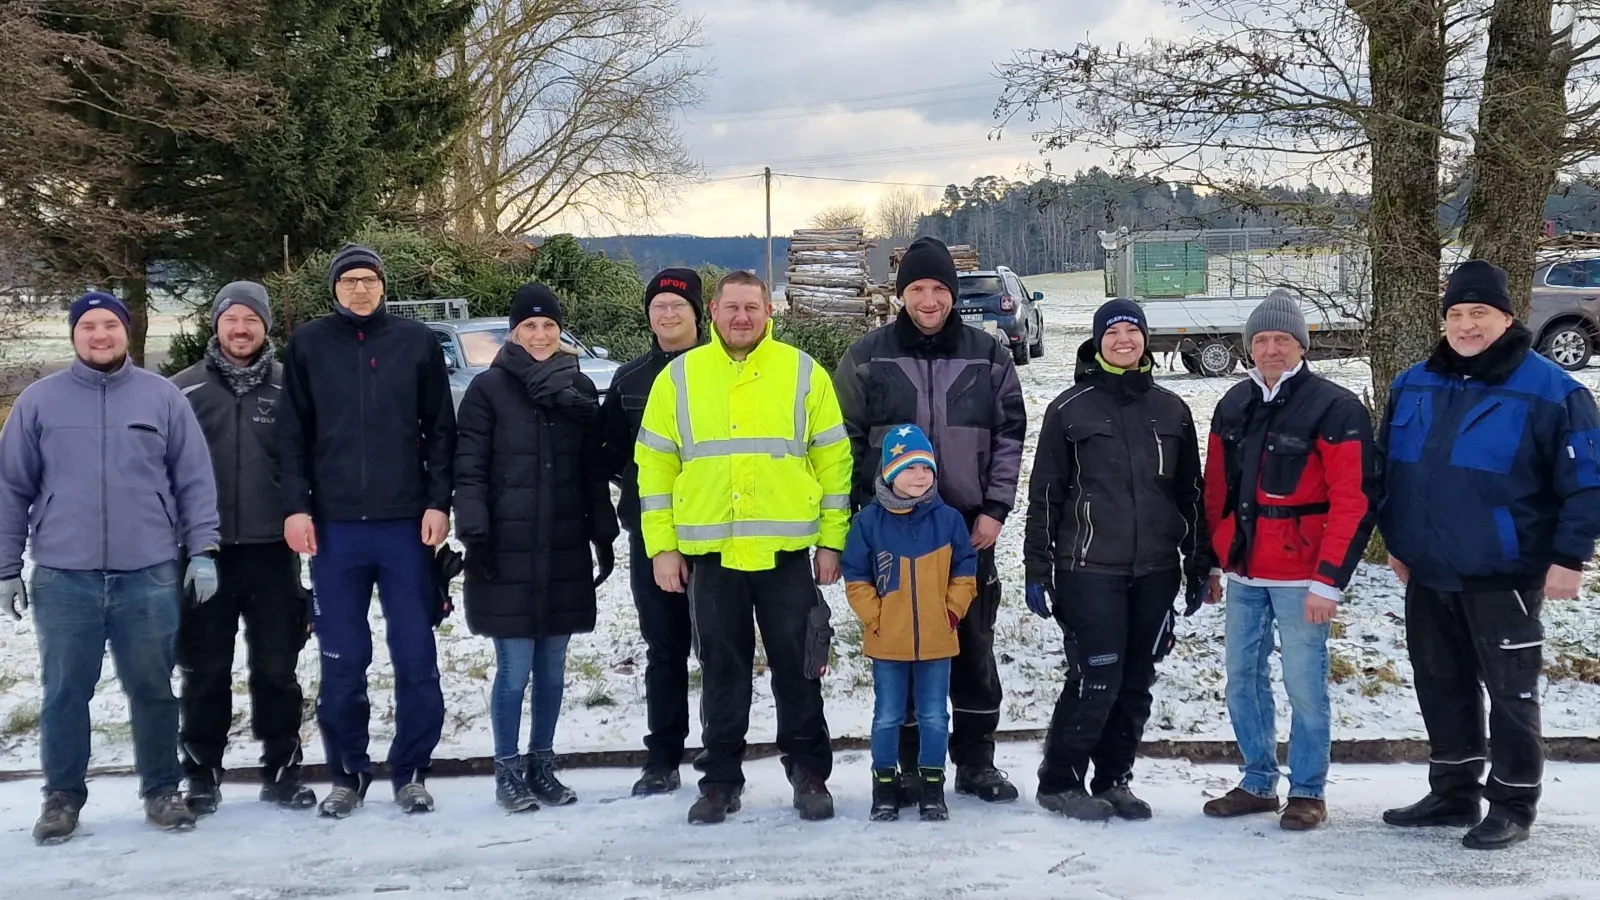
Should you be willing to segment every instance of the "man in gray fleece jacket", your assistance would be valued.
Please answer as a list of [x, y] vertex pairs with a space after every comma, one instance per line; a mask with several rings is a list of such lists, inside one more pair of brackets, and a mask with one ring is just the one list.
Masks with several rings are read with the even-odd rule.
[[86, 774], [90, 753], [90, 707], [108, 640], [128, 703], [147, 822], [163, 829], [191, 828], [195, 820], [178, 789], [183, 773], [178, 761], [179, 706], [171, 685], [183, 591], [202, 604], [215, 593], [219, 521], [212, 463], [197, 419], [178, 389], [155, 373], [136, 368], [126, 356], [129, 312], [113, 295], [91, 292], [74, 302], [68, 315], [76, 358], [71, 367], [32, 384], [18, 398], [0, 434], [0, 602], [19, 620], [29, 601], [21, 576], [23, 547], [31, 540], [34, 619], [42, 665], [41, 751], [45, 801], [33, 835], [41, 844], [70, 838], [87, 795]]

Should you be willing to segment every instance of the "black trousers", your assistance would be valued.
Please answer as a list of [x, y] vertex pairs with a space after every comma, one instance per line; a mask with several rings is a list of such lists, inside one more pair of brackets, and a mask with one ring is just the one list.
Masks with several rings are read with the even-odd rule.
[[683, 760], [685, 743], [690, 727], [688, 696], [688, 664], [692, 642], [691, 619], [687, 594], [664, 591], [655, 582], [651, 560], [646, 555], [642, 536], [630, 534], [630, 584], [639, 619], [641, 633], [647, 647], [645, 682], [648, 734], [645, 739], [649, 768], [676, 769]]
[[1085, 785], [1091, 762], [1095, 772], [1088, 788], [1093, 794], [1130, 781], [1137, 750], [1151, 711], [1156, 652], [1169, 622], [1181, 577], [1177, 569], [1136, 578], [1057, 570], [1055, 578], [1055, 614], [1063, 629], [1069, 654], [1075, 645], [1081, 675], [1064, 683], [1045, 741], [1043, 762], [1039, 770], [1039, 791], [1047, 794]]
[[702, 670], [701, 720], [703, 750], [694, 766], [703, 773], [700, 786], [743, 786], [742, 768], [751, 707], [755, 642], [754, 623], [759, 625], [768, 665], [777, 714], [777, 744], [790, 779], [803, 772], [826, 778], [831, 774], [832, 756], [820, 682], [804, 677], [804, 644], [808, 612], [819, 600], [807, 551], [778, 553], [775, 568], [752, 573], [724, 568], [716, 554], [691, 558], [689, 593], [696, 647]]
[[[995, 754], [994, 733], [999, 726], [1002, 692], [997, 665], [993, 650], [994, 631], [1002, 590], [992, 548], [978, 552], [977, 595], [958, 627], [959, 654], [951, 660], [950, 693], [952, 712], [952, 730], [949, 745], [950, 759], [959, 767], [992, 768]], [[900, 732], [899, 753], [902, 771], [917, 772], [919, 740], [914, 708], [908, 700], [906, 723]], [[914, 688], [908, 696], [915, 697]]]
[[[1538, 680], [1542, 664], [1541, 590], [1458, 593], [1442, 592], [1414, 584], [1406, 592], [1406, 635], [1418, 699], [1430, 743], [1430, 789], [1434, 794], [1476, 802], [1480, 797], [1515, 821], [1527, 827], [1533, 823], [1541, 790], [1543, 755]], [[1483, 689], [1489, 696], [1486, 742]], [[1482, 782], [1486, 761], [1490, 764], [1487, 787]]]
[[308, 609], [300, 579], [298, 558], [285, 543], [225, 546], [218, 555], [219, 591], [203, 605], [186, 604], [179, 627], [178, 657], [182, 675], [182, 744], [188, 773], [221, 767], [232, 721], [233, 667], [236, 634], [241, 617], [245, 626], [253, 734], [263, 745], [261, 761], [268, 775], [299, 762], [303, 694], [296, 675], [296, 663], [306, 640]]

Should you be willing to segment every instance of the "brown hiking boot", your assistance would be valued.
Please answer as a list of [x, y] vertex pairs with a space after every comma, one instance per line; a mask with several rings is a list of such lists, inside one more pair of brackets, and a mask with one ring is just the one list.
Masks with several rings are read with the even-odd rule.
[[1275, 813], [1280, 809], [1278, 797], [1260, 797], [1241, 788], [1235, 788], [1223, 796], [1207, 802], [1203, 808], [1205, 815], [1217, 818], [1229, 818], [1260, 813]]
[[1289, 799], [1280, 820], [1280, 827], [1285, 830], [1294, 831], [1309, 831], [1318, 827], [1328, 818], [1324, 801], [1315, 799], [1295, 797]]

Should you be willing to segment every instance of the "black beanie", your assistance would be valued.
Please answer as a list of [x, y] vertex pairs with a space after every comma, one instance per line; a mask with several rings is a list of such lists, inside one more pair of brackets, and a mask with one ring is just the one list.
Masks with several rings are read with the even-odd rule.
[[959, 282], [957, 269], [947, 247], [941, 240], [931, 237], [921, 237], [912, 242], [903, 255], [897, 270], [896, 287], [896, 297], [903, 297], [904, 291], [910, 284], [923, 279], [934, 279], [947, 286], [953, 299], [959, 295]]
[[1508, 276], [1504, 270], [1484, 260], [1476, 259], [1463, 262], [1454, 269], [1448, 278], [1442, 302], [1442, 309], [1447, 312], [1451, 306], [1461, 303], [1477, 303], [1491, 306], [1509, 315], [1514, 315], [1508, 285]]
[[666, 268], [655, 274], [647, 285], [644, 295], [644, 302], [647, 318], [651, 302], [656, 295], [663, 293], [672, 293], [683, 297], [693, 308], [697, 325], [703, 320], [703, 288], [701, 278], [695, 270], [687, 268]]
[[328, 281], [331, 288], [343, 274], [353, 269], [364, 268], [372, 270], [378, 277], [386, 282], [383, 260], [377, 252], [360, 244], [348, 243], [335, 253], [330, 264]]
[[559, 299], [547, 286], [537, 283], [528, 283], [519, 288], [514, 294], [509, 315], [509, 326], [514, 331], [523, 320], [534, 317], [542, 317], [551, 319], [560, 327], [565, 328]]
[[1093, 318], [1093, 342], [1097, 353], [1104, 336], [1111, 326], [1121, 322], [1130, 322], [1136, 326], [1148, 342], [1148, 327], [1144, 311], [1138, 303], [1130, 299], [1116, 298], [1104, 303], [1095, 312]]

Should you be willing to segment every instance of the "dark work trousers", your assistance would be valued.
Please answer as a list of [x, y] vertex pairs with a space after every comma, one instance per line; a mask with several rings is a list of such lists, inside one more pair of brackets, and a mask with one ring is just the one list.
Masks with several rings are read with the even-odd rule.
[[420, 519], [377, 521], [322, 521], [317, 523], [318, 552], [311, 564], [315, 593], [314, 623], [321, 656], [321, 684], [316, 707], [332, 784], [355, 789], [372, 768], [368, 753], [370, 707], [367, 677], [373, 653], [368, 613], [376, 584], [384, 621], [394, 684], [395, 734], [388, 753], [391, 782], [397, 789], [414, 779], [425, 778], [442, 731], [444, 710], [432, 623], [438, 597], [433, 581], [432, 550], [422, 543]]
[[643, 537], [630, 533], [630, 584], [642, 635], [647, 647], [645, 676], [648, 734], [645, 739], [648, 754], [647, 769], [675, 769], [681, 765], [690, 725], [688, 698], [688, 662], [691, 651], [692, 627], [687, 593], [663, 591], [655, 582], [651, 560], [646, 556]]
[[819, 601], [808, 552], [778, 552], [774, 569], [752, 572], [724, 569], [717, 554], [693, 557], [688, 594], [693, 616], [694, 640], [703, 673], [701, 710], [703, 751], [694, 765], [703, 773], [700, 786], [743, 786], [742, 768], [751, 708], [755, 641], [754, 623], [759, 625], [776, 706], [777, 742], [786, 772], [792, 780], [804, 772], [826, 779], [831, 774], [832, 756], [820, 682], [804, 676], [804, 644], [809, 610]]
[[[1001, 586], [995, 563], [994, 550], [978, 551], [977, 594], [958, 627], [959, 653], [952, 661], [950, 689], [952, 731], [949, 746], [950, 757], [957, 767], [993, 768], [995, 751], [994, 733], [999, 725], [1002, 693], [997, 664], [993, 650], [995, 624], [1001, 597]], [[919, 742], [915, 711], [908, 703], [906, 723], [901, 729], [899, 758], [903, 772], [917, 772]]]
[[261, 544], [223, 546], [217, 558], [219, 588], [215, 596], [202, 605], [187, 604], [182, 614], [177, 653], [182, 674], [182, 746], [188, 774], [221, 768], [232, 720], [233, 666], [237, 630], [242, 617], [245, 632], [252, 732], [261, 743], [264, 777], [299, 762], [303, 694], [296, 673], [297, 658], [306, 641], [307, 598], [301, 584], [299, 559], [284, 542]]
[[[1406, 634], [1418, 700], [1430, 742], [1430, 789], [1435, 795], [1477, 802], [1480, 797], [1524, 827], [1533, 824], [1541, 791], [1543, 753], [1538, 680], [1542, 664], [1541, 591], [1532, 589], [1463, 593], [1442, 592], [1413, 584], [1406, 592]], [[1489, 702], [1486, 743], [1484, 702], [1480, 685], [1488, 690]], [[1481, 782], [1486, 762], [1490, 763], [1487, 787]]]
[[1055, 793], [1070, 787], [1084, 787], [1091, 762], [1095, 771], [1089, 789], [1093, 794], [1130, 781], [1136, 753], [1151, 711], [1156, 652], [1169, 622], [1181, 576], [1177, 568], [1137, 578], [1058, 570], [1055, 577], [1055, 616], [1062, 627], [1069, 654], [1075, 651], [1081, 674], [1063, 684], [1046, 738], [1038, 788], [1041, 793]]

